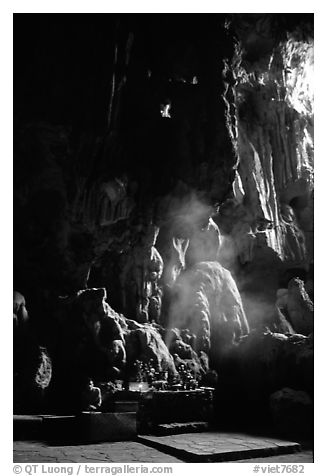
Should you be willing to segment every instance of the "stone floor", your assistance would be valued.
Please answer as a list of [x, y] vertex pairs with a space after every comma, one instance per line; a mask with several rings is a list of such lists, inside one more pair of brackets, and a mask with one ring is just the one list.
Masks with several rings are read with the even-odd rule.
[[[296, 447], [285, 447], [285, 442], [269, 438], [260, 438], [242, 434], [202, 433], [175, 435], [161, 437], [142, 437], [135, 441], [115, 442], [68, 446], [52, 446], [44, 442], [14, 441], [13, 463], [91, 463], [105, 462], [110, 463], [140, 462], [147, 463], [182, 463], [196, 461], [227, 461], [232, 459], [236, 462], [270, 462], [307, 463], [313, 462], [313, 456], [312, 451], [298, 451], [288, 454], [271, 455], [271, 448], [275, 445], [277, 451], [294, 451]], [[251, 459], [246, 458], [246, 451], [259, 450], [259, 454], [251, 452]], [[230, 456], [221, 458], [216, 456], [219, 452]], [[146, 438], [163, 439], [154, 443]], [[198, 459], [198, 454], [206, 455], [206, 459]], [[269, 456], [265, 452], [265, 448], [270, 448]]]

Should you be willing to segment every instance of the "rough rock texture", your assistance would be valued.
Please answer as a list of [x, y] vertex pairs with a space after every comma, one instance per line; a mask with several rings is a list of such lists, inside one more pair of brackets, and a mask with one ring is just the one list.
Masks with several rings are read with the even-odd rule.
[[304, 283], [300, 279], [296, 278], [290, 281], [288, 287], [287, 304], [287, 308], [289, 319], [297, 333], [308, 335], [313, 332], [314, 324], [313, 320], [314, 318], [314, 311], [313, 304], [308, 295], [304, 287]]
[[178, 198], [161, 201], [161, 212], [165, 218], [164, 223], [159, 232], [157, 243], [158, 248], [163, 258], [164, 264], [164, 270], [162, 280], [162, 284], [169, 287], [173, 285], [182, 270], [196, 263], [203, 261], [214, 261], [218, 259], [221, 242], [220, 230], [211, 217], [213, 210], [212, 206], [200, 199], [200, 197], [184, 188], [182, 198]]
[[274, 425], [277, 430], [285, 435], [293, 435], [312, 436], [313, 432], [313, 400], [306, 392], [289, 388], [284, 388], [279, 390], [271, 395], [269, 401]]
[[270, 327], [273, 332], [285, 334], [294, 334], [296, 333], [294, 329], [281, 310], [276, 306], [275, 314], [275, 318]]
[[187, 329], [183, 329], [183, 330], [175, 328], [176, 329], [169, 329], [165, 332], [164, 339], [168, 347], [169, 351], [173, 356], [176, 367], [179, 368], [182, 364], [187, 369], [193, 372], [193, 373], [197, 378], [202, 377], [209, 369], [209, 363], [207, 354], [202, 351], [199, 352], [199, 356], [195, 351], [194, 348], [196, 344], [196, 336]]
[[[67, 311], [74, 314], [76, 320], [69, 332], [76, 332], [75, 341], [79, 335], [76, 325], [77, 323], [85, 339], [79, 339], [80, 354], [75, 357], [86, 365], [83, 373], [89, 373], [93, 376], [103, 380], [123, 374], [126, 361], [133, 362], [137, 359], [151, 360], [151, 358], [160, 365], [165, 364], [173, 369], [173, 360], [163, 342], [158, 330], [148, 325], [143, 325], [131, 320], [127, 319], [122, 315], [115, 312], [106, 301], [106, 292], [104, 288], [98, 289], [89, 289], [79, 292], [73, 299], [69, 298]], [[93, 359], [94, 355], [87, 354], [91, 345], [94, 353], [98, 355], [98, 359]], [[99, 358], [102, 362], [102, 366], [99, 366]], [[65, 322], [61, 316], [61, 322]]]
[[283, 288], [279, 289], [276, 294], [276, 306], [280, 315], [284, 317], [288, 322], [292, 324], [291, 328], [297, 332], [305, 335], [312, 334], [314, 327], [314, 306], [305, 288], [304, 282], [298, 278], [293, 278], [289, 281], [287, 289]]
[[[268, 423], [271, 416], [269, 409], [269, 399], [270, 395], [284, 387], [289, 387], [295, 390], [301, 390], [307, 392], [312, 399], [313, 393], [313, 341], [312, 336], [307, 337], [302, 335], [296, 334], [288, 336], [284, 334], [256, 331], [242, 338], [239, 345], [231, 347], [222, 360], [218, 369], [220, 380], [220, 405], [227, 405], [230, 410], [234, 409], [240, 419], [248, 418], [248, 422], [262, 423], [264, 417]], [[239, 402], [239, 395], [242, 395], [242, 403]]]
[[256, 383], [251, 391], [254, 395], [255, 387], [261, 386], [265, 386], [264, 382], [273, 387], [284, 381], [287, 383], [287, 379], [293, 383], [292, 388], [305, 388], [308, 392], [312, 392], [313, 388], [311, 385], [313, 380], [312, 370], [313, 360], [313, 345], [311, 339], [297, 334], [290, 336], [274, 333], [248, 335], [238, 348], [241, 364], [244, 368], [243, 374], [246, 380], [249, 379]]
[[163, 261], [158, 251], [155, 247], [155, 243], [160, 228], [149, 225], [148, 229], [144, 231], [141, 229], [142, 233], [140, 242], [122, 257], [122, 267], [120, 276], [123, 298], [123, 309], [125, 314], [134, 315], [136, 309], [136, 319], [140, 322], [154, 321], [158, 322], [161, 310], [161, 291], [158, 286], [163, 270]]
[[61, 407], [67, 409], [76, 407], [82, 386], [89, 377], [98, 382], [112, 381], [116, 379], [125, 380], [132, 376], [134, 361], [139, 360], [146, 363], [151, 361], [160, 370], [166, 370], [172, 375], [176, 374], [174, 361], [157, 328], [149, 324], [141, 324], [133, 320], [128, 319], [113, 310], [106, 301], [106, 292], [104, 288], [81, 290], [74, 296], [61, 299], [57, 304], [53, 321], [54, 337], [50, 347], [53, 358], [55, 380], [53, 384], [53, 397]]
[[24, 296], [20, 293], [16, 291], [14, 291], [13, 296], [13, 316], [14, 328], [22, 327], [26, 326], [27, 323], [29, 318], [28, 313], [26, 307], [26, 302]]
[[242, 303], [237, 287], [229, 271], [225, 269], [217, 262], [199, 262], [179, 276], [173, 289], [174, 294], [169, 314], [169, 326], [188, 330], [195, 336], [194, 348], [197, 352], [202, 351], [207, 352], [211, 350], [213, 354], [220, 352], [224, 346], [238, 340], [240, 336], [248, 333], [249, 329]]
[[238, 40], [233, 59], [225, 64], [225, 94], [227, 123], [237, 158], [236, 171], [231, 194], [220, 206], [216, 220], [223, 235], [219, 259], [222, 264], [236, 274], [250, 324], [255, 328], [261, 315], [274, 316], [274, 294], [279, 286], [277, 284], [283, 272], [289, 268], [301, 268], [308, 271], [313, 258], [313, 32], [303, 17], [294, 17], [295, 25], [291, 26], [291, 18], [268, 14], [232, 15], [230, 27]]
[[52, 361], [46, 348], [40, 346], [36, 333], [28, 319], [28, 313], [26, 309], [26, 303], [23, 295], [15, 291], [14, 294], [14, 328], [13, 337], [14, 353], [13, 357], [14, 405], [14, 413], [34, 412], [45, 408], [45, 394], [50, 384], [52, 376]]
[[46, 349], [38, 345], [31, 338], [27, 341], [26, 334], [19, 343], [16, 335], [14, 342], [15, 347], [14, 356], [14, 376], [13, 380], [14, 384], [14, 413], [33, 413], [45, 409], [46, 395], [46, 391], [50, 384], [52, 376], [52, 361]]
[[145, 325], [133, 330], [127, 331], [126, 336], [126, 346], [127, 358], [132, 366], [137, 359], [146, 363], [153, 361], [154, 365], [159, 369], [168, 371], [172, 375], [176, 374], [176, 371], [174, 361], [168, 350], [157, 329], [154, 328], [149, 325]]
[[[274, 19], [268, 15], [248, 18], [247, 29], [236, 24], [236, 29], [241, 41], [229, 69], [226, 67], [226, 102], [228, 103], [230, 131], [238, 158], [237, 173], [233, 188], [234, 195], [229, 214], [235, 218], [230, 234], [236, 245], [242, 261], [251, 259], [253, 244], [256, 252], [264, 253], [266, 247], [271, 248], [282, 261], [298, 264], [308, 264], [312, 259], [312, 231], [313, 215], [309, 218], [312, 207], [313, 175], [313, 92], [311, 85], [313, 70], [313, 37], [299, 37], [299, 31], [289, 35], [283, 40], [277, 41], [254, 59], [250, 60], [246, 47], [242, 50], [242, 43], [254, 32], [260, 36], [260, 30], [273, 41]], [[240, 208], [244, 208], [242, 221], [236, 218]], [[243, 239], [244, 243], [243, 251], [240, 243]]]

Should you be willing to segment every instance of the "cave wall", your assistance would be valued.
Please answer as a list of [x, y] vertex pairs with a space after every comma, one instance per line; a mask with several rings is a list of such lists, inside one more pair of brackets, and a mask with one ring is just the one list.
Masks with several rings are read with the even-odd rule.
[[[14, 287], [28, 297], [30, 313], [42, 328], [54, 300], [87, 287], [106, 287], [109, 301], [116, 310], [138, 320], [159, 320], [164, 318], [172, 285], [180, 272], [198, 262], [218, 260], [233, 273], [245, 302], [245, 311], [261, 314], [267, 302], [261, 302], [263, 294], [273, 306], [281, 272], [290, 268], [308, 269], [313, 257], [312, 242], [313, 178], [313, 106], [310, 86], [313, 48], [311, 15], [276, 14], [200, 14], [163, 14], [29, 15], [15, 14], [14, 31]], [[253, 299], [253, 287], [263, 291]]]
[[[234, 183], [234, 193], [236, 201], [247, 203], [246, 208], [252, 216], [252, 227], [264, 233], [262, 241], [275, 252], [281, 260], [292, 264], [307, 265], [313, 260], [312, 240], [313, 236], [312, 221], [306, 220], [312, 207], [313, 175], [313, 38], [304, 34], [303, 30], [299, 28], [287, 34], [285, 38], [266, 47], [264, 51], [253, 60], [249, 61], [249, 51], [237, 49], [233, 59], [232, 72], [235, 82], [233, 90], [234, 106], [234, 122], [237, 126], [230, 128], [239, 160], [237, 178]], [[240, 35], [240, 41], [246, 42], [243, 35], [247, 38], [248, 31], [256, 31], [258, 43], [261, 36], [269, 37], [273, 29], [273, 21], [260, 27], [261, 19], [255, 19]]]
[[[223, 18], [209, 15], [128, 15], [15, 15], [14, 177], [14, 224], [15, 246], [14, 263], [15, 287], [32, 298], [31, 306], [52, 296], [69, 294], [85, 287], [90, 273], [91, 284], [99, 285], [104, 271], [96, 269], [104, 253], [109, 254], [111, 263], [120, 262], [122, 252], [133, 254], [149, 224], [162, 225], [195, 193], [209, 205], [223, 200], [231, 185], [234, 159], [231, 143], [224, 122], [223, 84], [219, 65], [224, 57], [232, 52], [232, 43], [223, 27]], [[171, 105], [170, 118], [162, 116], [161, 111], [167, 103]], [[113, 288], [117, 287], [117, 273], [108, 269], [109, 279], [115, 274]], [[114, 296], [118, 306], [123, 297]], [[35, 305], [36, 310], [42, 307], [40, 302]]]
[[220, 261], [238, 275], [247, 313], [252, 325], [256, 325], [263, 314], [273, 316], [277, 288], [286, 288], [290, 277], [298, 276], [305, 280], [312, 280], [313, 258], [313, 125], [313, 32], [305, 16], [261, 15], [233, 16], [232, 24], [236, 35], [235, 53], [231, 62], [226, 62], [224, 73], [226, 80], [225, 98], [227, 109], [227, 123], [237, 156], [236, 176], [233, 185], [233, 193], [221, 207], [218, 223], [225, 232], [225, 241], [220, 253]]
[[[272, 366], [288, 367], [281, 379], [278, 372], [268, 373], [266, 389], [256, 396], [267, 404], [269, 394], [284, 385], [311, 391], [313, 310], [312, 266], [313, 262], [313, 102], [312, 83], [313, 53], [312, 14], [150, 14], [30, 15], [14, 14], [14, 288], [24, 295], [14, 306], [15, 351], [15, 381], [18, 409], [24, 394], [42, 400], [46, 389], [61, 408], [73, 408], [80, 396], [80, 383], [89, 375], [99, 381], [132, 378], [136, 360], [143, 360], [174, 377], [181, 368], [191, 370], [199, 381], [217, 383], [208, 368], [218, 369], [222, 384], [221, 402], [234, 405], [233, 394], [249, 394], [249, 403], [253, 398], [250, 383]], [[300, 341], [307, 360], [298, 365], [295, 348]], [[259, 368], [253, 372], [253, 360], [260, 341]], [[268, 340], [280, 350], [266, 353]], [[64, 389], [71, 389], [69, 402]], [[237, 408], [241, 414], [248, 403]], [[305, 336], [288, 336], [303, 331]]]

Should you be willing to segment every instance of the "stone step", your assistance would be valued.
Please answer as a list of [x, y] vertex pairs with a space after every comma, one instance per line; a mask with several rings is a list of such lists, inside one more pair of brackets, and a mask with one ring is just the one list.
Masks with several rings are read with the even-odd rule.
[[42, 432], [42, 420], [43, 422], [42, 416], [34, 415], [13, 415], [13, 440], [33, 440], [37, 439], [41, 436]]
[[76, 444], [102, 442], [106, 441], [110, 442], [131, 440], [135, 438], [137, 434], [136, 416], [136, 412], [114, 412], [110, 413], [92, 412], [83, 412], [77, 416], [59, 417], [46, 417], [43, 422], [44, 428], [44, 433], [46, 440], [57, 441], [61, 443], [66, 443]]
[[76, 437], [74, 434], [75, 432], [76, 420], [76, 416], [72, 415], [52, 415], [48, 416], [44, 416], [42, 426], [42, 436], [45, 441], [50, 441], [54, 442], [62, 440], [66, 442], [73, 442]]
[[194, 422], [188, 422], [182, 423], [178, 422], [174, 423], [158, 424], [154, 431], [157, 436], [171, 435], [175, 434], [195, 432], [200, 432], [208, 430], [208, 422], [200, 421], [196, 421]]
[[137, 417], [136, 412], [129, 412], [125, 411], [123, 412], [103, 413], [83, 412], [78, 423], [78, 428], [82, 435], [84, 435], [82, 440], [89, 443], [93, 442], [108, 441], [125, 441], [134, 439], [137, 435]]
[[300, 444], [296, 442], [292, 442], [273, 438], [242, 433], [204, 432], [202, 433], [185, 433], [177, 435], [162, 436], [146, 435], [139, 436], [137, 441], [188, 462], [222, 462], [242, 460], [253, 458], [264, 457], [292, 453], [302, 450]]
[[14, 440], [40, 440], [51, 441], [55, 443], [59, 442], [63, 444], [88, 443], [107, 441], [120, 441], [133, 440], [137, 434], [137, 425], [136, 412], [125, 412], [104, 413], [96, 412], [83, 412], [77, 415], [14, 415], [13, 422], [13, 428]]

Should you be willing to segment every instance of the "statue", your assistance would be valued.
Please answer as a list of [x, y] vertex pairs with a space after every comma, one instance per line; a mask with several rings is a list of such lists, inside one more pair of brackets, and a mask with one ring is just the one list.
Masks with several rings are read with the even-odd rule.
[[82, 411], [97, 411], [101, 407], [102, 401], [101, 391], [100, 388], [94, 386], [93, 380], [89, 379], [88, 379], [87, 385], [82, 393]]
[[25, 327], [27, 323], [29, 318], [28, 313], [26, 308], [26, 304], [24, 296], [20, 293], [14, 290], [13, 295], [13, 311], [14, 327], [18, 328], [23, 328]]

